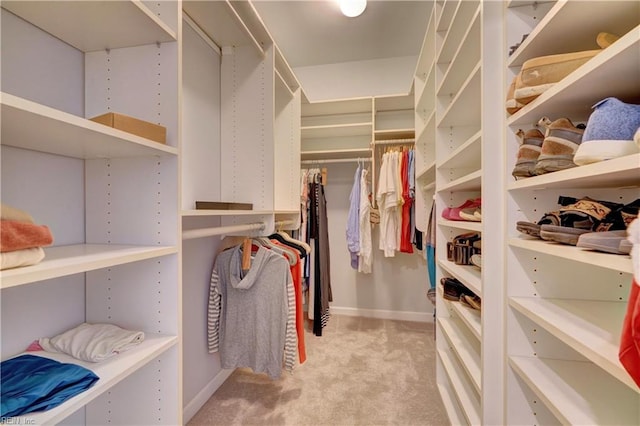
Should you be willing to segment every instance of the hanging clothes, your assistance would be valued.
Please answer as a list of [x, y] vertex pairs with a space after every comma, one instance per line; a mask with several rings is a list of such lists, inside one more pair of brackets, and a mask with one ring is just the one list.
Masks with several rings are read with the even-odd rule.
[[358, 258], [359, 262], [358, 267], [358, 271], [364, 273], [372, 273], [372, 263], [373, 259], [372, 254], [371, 226], [370, 217], [371, 204], [370, 203], [370, 194], [369, 185], [367, 179], [368, 173], [368, 169], [362, 169], [360, 179], [359, 230], [359, 235], [360, 249], [358, 253]]
[[435, 200], [433, 201], [431, 210], [427, 226], [427, 230], [425, 238], [425, 253], [427, 264], [428, 274], [430, 285], [427, 295], [430, 301], [435, 305], [436, 269], [436, 259], [435, 255], [436, 245], [436, 209]]
[[394, 257], [397, 246], [398, 223], [397, 219], [397, 188], [396, 183], [398, 174], [397, 169], [397, 154], [394, 158], [393, 152], [383, 154], [381, 169], [379, 175], [379, 183], [376, 196], [380, 212], [380, 220], [379, 249], [383, 251], [385, 257]]
[[361, 191], [360, 191], [362, 167], [358, 164], [355, 174], [352, 188], [349, 199], [350, 201], [350, 205], [348, 213], [346, 229], [346, 235], [347, 247], [350, 254], [350, 263], [352, 268], [358, 270], [358, 254], [360, 251], [360, 220], [359, 215]]
[[628, 240], [633, 244], [631, 254], [633, 269], [632, 279], [625, 317], [623, 322], [619, 350], [619, 360], [627, 372], [637, 385], [640, 386], [640, 219], [637, 218], [632, 221], [627, 230], [628, 234]]
[[292, 371], [295, 363], [296, 347], [295, 314], [291, 315], [290, 310], [295, 309], [293, 284], [289, 264], [282, 255], [257, 245], [249, 270], [242, 270], [242, 246], [236, 246], [219, 254], [216, 258], [211, 278], [208, 313], [208, 348], [210, 353], [219, 351], [222, 368], [248, 367], [259, 373], [267, 373], [273, 380], [281, 376], [283, 358], [286, 371]]
[[401, 162], [402, 194], [403, 203], [401, 207], [401, 236], [400, 251], [404, 253], [413, 253], [413, 247], [411, 243], [411, 217], [410, 213], [413, 202], [413, 198], [410, 196], [409, 187], [409, 150], [403, 150], [400, 154], [402, 158]]

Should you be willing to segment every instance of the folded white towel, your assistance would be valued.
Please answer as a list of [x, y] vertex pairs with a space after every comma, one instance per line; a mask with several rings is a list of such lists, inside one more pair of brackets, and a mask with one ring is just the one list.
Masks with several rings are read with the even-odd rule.
[[144, 339], [144, 333], [140, 331], [134, 331], [126, 330], [112, 324], [94, 324], [84, 323], [76, 327], [52, 338], [43, 338], [39, 339], [39, 343], [44, 350], [50, 352], [62, 352], [81, 360], [92, 362], [97, 362], [102, 361], [141, 343]]
[[40, 247], [33, 247], [35, 248], [30, 248], [0, 253], [0, 270], [4, 270], [13, 268], [33, 265], [39, 263], [45, 256], [44, 250]]

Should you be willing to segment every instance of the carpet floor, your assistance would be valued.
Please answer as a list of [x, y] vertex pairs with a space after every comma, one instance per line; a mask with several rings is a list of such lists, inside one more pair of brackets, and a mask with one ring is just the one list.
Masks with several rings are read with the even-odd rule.
[[237, 369], [190, 421], [187, 425], [296, 425], [325, 426], [370, 425], [445, 425], [449, 423], [437, 389], [435, 377], [435, 345], [433, 324], [333, 315], [323, 331], [323, 337], [318, 337], [309, 332], [305, 336], [308, 361], [296, 367], [293, 374], [284, 373], [280, 379], [272, 380], [263, 374], [254, 374], [250, 369]]

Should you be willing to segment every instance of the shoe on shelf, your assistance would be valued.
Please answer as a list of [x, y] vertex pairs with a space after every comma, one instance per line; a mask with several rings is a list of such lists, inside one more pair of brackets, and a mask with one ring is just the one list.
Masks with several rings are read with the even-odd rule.
[[482, 269], [482, 255], [480, 254], [475, 254], [473, 255], [472, 255], [470, 260], [472, 265], [473, 265], [481, 269]]
[[460, 212], [464, 209], [474, 208], [474, 209], [481, 206], [481, 198], [477, 198], [472, 200], [466, 200], [461, 206], [455, 207], [448, 207], [444, 208], [441, 215], [444, 219], [456, 221], [462, 221], [466, 220], [460, 216]]
[[627, 230], [615, 230], [617, 231], [593, 232], [586, 233], [579, 236], [576, 246], [597, 251], [615, 254], [627, 254], [629, 253], [623, 245], [621, 248], [621, 243], [627, 239]]
[[474, 296], [468, 295], [462, 295], [459, 300], [462, 304], [473, 309], [481, 311], [481, 299], [479, 296], [473, 295]]
[[512, 81], [508, 89], [507, 94], [505, 105], [506, 110], [510, 115], [515, 113], [525, 106], [525, 105], [515, 100], [515, 91], [517, 76], [515, 76]]
[[476, 222], [478, 222], [482, 220], [476, 216], [476, 212], [480, 209], [477, 207], [472, 207], [470, 208], [466, 208], [461, 210], [459, 214], [462, 220]]
[[541, 127], [546, 128], [545, 137], [541, 147], [541, 151], [534, 169], [534, 174], [539, 175], [575, 167], [577, 167], [573, 160], [575, 153], [582, 141], [585, 126], [581, 125], [576, 126], [567, 118], [562, 118], [552, 121], [547, 117], [542, 117], [538, 123]]
[[534, 128], [525, 132], [520, 128], [516, 134], [520, 141], [520, 145], [518, 150], [516, 163], [512, 172], [512, 174], [516, 179], [530, 177], [535, 175], [534, 170], [538, 159], [540, 155], [544, 139], [544, 135], [538, 129]]
[[461, 296], [466, 295], [474, 295], [474, 293], [458, 280], [454, 278], [447, 277], [443, 277], [440, 281], [443, 288], [444, 298], [448, 300], [455, 301], [459, 300]]
[[599, 49], [549, 55], [533, 58], [528, 60], [523, 63], [521, 70], [517, 77], [514, 95], [515, 100], [520, 103], [525, 105], [529, 103], [595, 56], [618, 39], [619, 37], [613, 34], [607, 33], [599, 33], [596, 37], [596, 44], [601, 48]]
[[482, 221], [482, 209], [483, 208], [479, 207], [474, 211], [474, 215], [477, 221]]
[[640, 148], [640, 126], [635, 133], [634, 137], [634, 141], [636, 145]]
[[638, 153], [640, 149], [634, 141], [634, 134], [640, 127], [640, 105], [625, 103], [614, 97], [610, 97], [600, 101], [593, 106], [593, 111], [588, 120], [581, 143], [574, 156], [574, 162], [578, 165], [584, 165]]

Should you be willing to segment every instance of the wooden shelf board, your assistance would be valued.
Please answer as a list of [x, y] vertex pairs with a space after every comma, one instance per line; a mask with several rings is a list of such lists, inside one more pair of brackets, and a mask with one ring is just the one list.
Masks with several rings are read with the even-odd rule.
[[416, 173], [416, 180], [422, 182], [423, 184], [433, 182], [435, 181], [435, 162], [432, 162], [428, 164], [422, 169]]
[[477, 267], [473, 266], [456, 265], [456, 264], [445, 259], [438, 260], [438, 265], [461, 282], [478, 296], [482, 297], [482, 287], [481, 272]]
[[480, 101], [481, 99], [481, 79], [480, 64], [478, 63], [465, 82], [457, 94], [439, 118], [437, 126], [440, 128], [477, 125], [480, 129], [481, 115]]
[[455, 150], [437, 166], [439, 169], [462, 168], [471, 168], [481, 166], [481, 152], [482, 132], [478, 131]]
[[145, 340], [139, 345], [107, 360], [97, 363], [81, 361], [65, 354], [40, 351], [26, 353], [52, 359], [65, 363], [70, 363], [82, 366], [94, 372], [100, 379], [89, 389], [77, 395], [60, 405], [45, 412], [30, 413], [25, 415], [12, 418], [16, 424], [54, 424], [58, 423], [102, 394], [110, 389], [178, 343], [178, 336], [164, 336], [145, 333]]
[[255, 210], [219, 210], [197, 209], [192, 210], [183, 210], [180, 215], [183, 217], [210, 216], [240, 216], [263, 215], [270, 215], [274, 213], [273, 211], [263, 210], [265, 211]]
[[[603, 22], [616, 22], [614, 33], [628, 31], [637, 24], [640, 7], [636, 2], [625, 2], [595, 1], [589, 2], [589, 7], [584, 7], [583, 3], [570, 1], [558, 1], [540, 21], [524, 42], [519, 47], [508, 60], [508, 67], [514, 67], [521, 66], [526, 60], [542, 56], [563, 53], [598, 49], [595, 38], [598, 33], [603, 30]], [[512, 5], [520, 5], [533, 3], [530, 1], [513, 1]], [[578, 27], [568, 31], [567, 23], [575, 23]], [[561, 38], [562, 42], [558, 42]]]
[[327, 138], [348, 136], [371, 135], [372, 129], [372, 122], [360, 122], [362, 123], [357, 123], [333, 125], [309, 126], [305, 126], [301, 127], [301, 139], [314, 138]]
[[533, 190], [572, 188], [614, 188], [637, 187], [640, 183], [640, 153], [573, 168], [515, 181], [508, 185], [508, 190], [535, 189]]
[[460, 412], [460, 409], [457, 402], [454, 397], [451, 393], [451, 391], [441, 384], [437, 383], [438, 390], [442, 400], [443, 405], [450, 421], [452, 425], [462, 425], [466, 421], [464, 417]]
[[415, 136], [415, 129], [411, 128], [405, 129], [399, 129], [377, 130], [374, 131], [374, 136], [375, 140], [400, 139], [413, 139]]
[[640, 394], [640, 390], [619, 362], [618, 355], [622, 325], [626, 309], [626, 302], [614, 302], [579, 300], [512, 297], [508, 300], [510, 306], [544, 328], [550, 333], [612, 376]]
[[620, 386], [612, 387], [605, 384], [611, 380], [607, 373], [589, 362], [527, 357], [512, 357], [508, 359], [511, 367], [556, 417], [563, 424], [583, 425], [594, 424], [605, 424], [628, 425], [637, 424], [637, 401], [632, 393]]
[[459, 327], [456, 320], [448, 318], [439, 318], [437, 322], [452, 350], [465, 370], [479, 398], [481, 394], [481, 375], [480, 354], [474, 345], [479, 345], [478, 341], [474, 342], [470, 341]]
[[[638, 59], [638, 52], [640, 48], [640, 27], [637, 27], [626, 35], [540, 95], [539, 97], [508, 118], [507, 125], [514, 127], [522, 127], [532, 125], [542, 116], [555, 117], [570, 117], [575, 121], [586, 121], [592, 111], [591, 107], [600, 100], [609, 97], [617, 97], [623, 101], [635, 103], [640, 95], [640, 63]], [[604, 80], [608, 84], [601, 84]], [[612, 79], [613, 74], [616, 78]]]
[[2, 1], [2, 7], [83, 52], [87, 52], [136, 46], [175, 41], [177, 37], [175, 32], [153, 14], [141, 1], [106, 1], [102, 2], [74, 1], [42, 1], [38, 2], [22, 1]]
[[481, 191], [482, 174], [482, 170], [477, 170], [467, 175], [446, 184], [439, 188], [438, 189], [439, 192], [446, 191], [456, 192], [469, 191]]
[[478, 232], [482, 232], [482, 222], [461, 221], [457, 221], [447, 220], [442, 218], [438, 218], [437, 222], [438, 226], [443, 226], [461, 229]]
[[177, 247], [171, 246], [164, 246], [160, 247], [150, 246], [116, 245], [88, 244], [60, 246], [45, 248], [45, 258], [39, 263], [34, 265], [0, 271], [1, 288], [6, 288], [89, 271], [158, 257], [178, 253]]
[[465, 416], [467, 423], [471, 425], [477, 425], [481, 424], [480, 417], [481, 412], [479, 399], [465, 378], [460, 376], [460, 369], [457, 367], [456, 362], [451, 355], [441, 350], [437, 350], [438, 356], [453, 388], [457, 400]]
[[511, 238], [508, 242], [509, 246], [554, 256], [568, 260], [630, 274], [633, 274], [632, 262], [629, 256], [604, 253], [588, 250], [578, 247], [555, 243], [538, 239], [523, 238]]
[[0, 99], [2, 106], [2, 144], [9, 146], [82, 159], [177, 155], [177, 148], [163, 144], [116, 129], [6, 93], [0, 93]]

